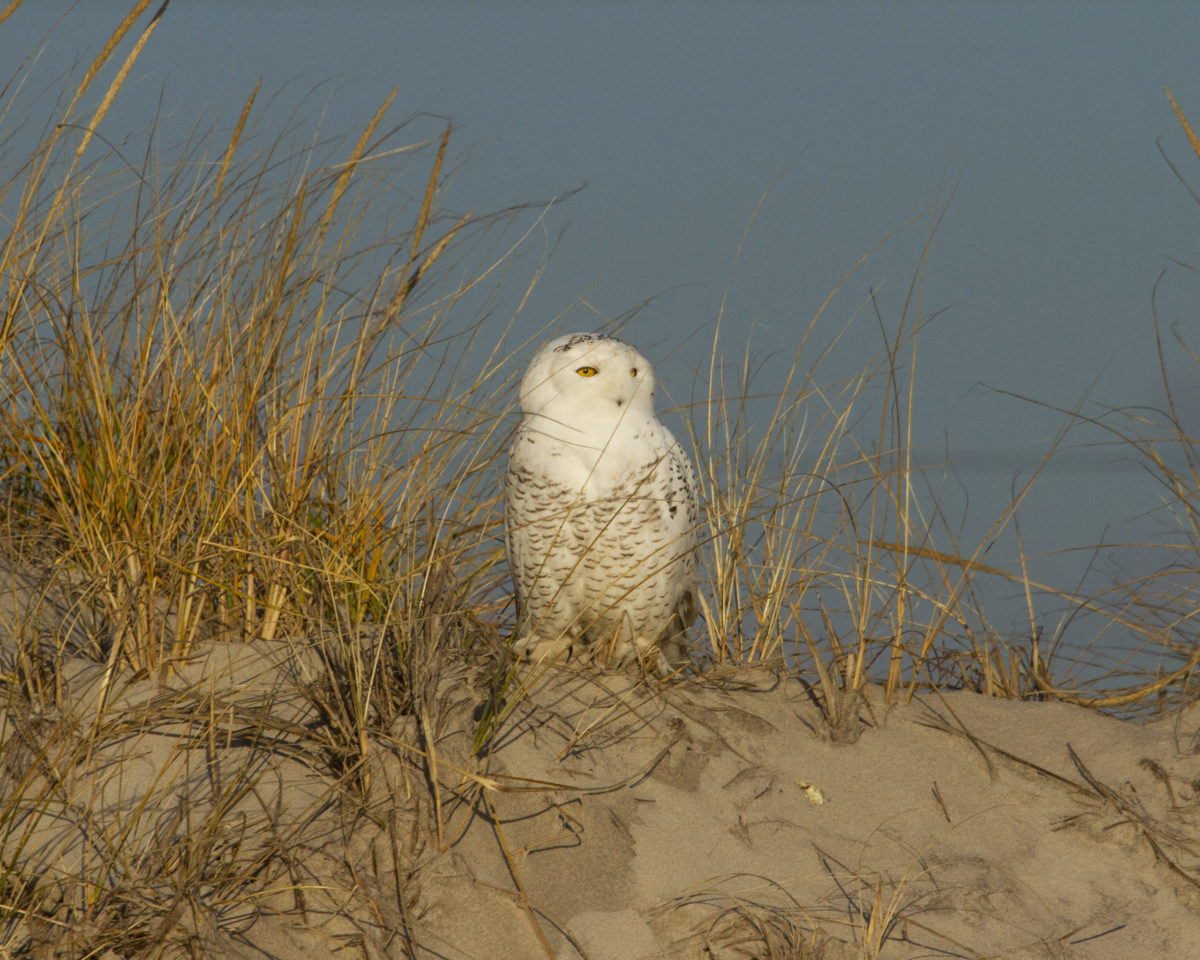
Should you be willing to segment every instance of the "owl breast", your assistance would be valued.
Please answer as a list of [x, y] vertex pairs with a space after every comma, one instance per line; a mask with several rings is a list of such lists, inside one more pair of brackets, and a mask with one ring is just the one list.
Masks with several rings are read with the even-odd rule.
[[594, 460], [559, 442], [522, 428], [513, 441], [505, 485], [507, 547], [520, 607], [522, 652], [561, 652], [579, 648], [603, 662], [622, 662], [641, 654], [666, 638], [680, 634], [695, 619], [695, 526], [698, 519], [687, 460], [674, 444], [635, 442], [621, 447], [621, 457], [610, 456], [613, 447]]

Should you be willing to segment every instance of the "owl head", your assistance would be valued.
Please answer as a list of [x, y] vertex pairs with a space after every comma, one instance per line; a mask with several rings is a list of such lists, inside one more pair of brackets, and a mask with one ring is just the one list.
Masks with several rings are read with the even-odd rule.
[[580, 333], [559, 337], [544, 344], [535, 354], [519, 386], [519, 402], [522, 413], [544, 417], [568, 427], [585, 430], [594, 423], [654, 416], [653, 404], [654, 378], [650, 364], [637, 350], [615, 338], [599, 334]]

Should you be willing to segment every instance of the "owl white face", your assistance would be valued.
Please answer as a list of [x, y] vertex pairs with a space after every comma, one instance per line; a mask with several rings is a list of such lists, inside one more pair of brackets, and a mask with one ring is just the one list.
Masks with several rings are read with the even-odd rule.
[[653, 416], [654, 377], [650, 365], [638, 351], [616, 339], [596, 334], [574, 334], [557, 338], [543, 345], [535, 355], [520, 385], [519, 400], [522, 412], [527, 415], [542, 415], [564, 425], [582, 428], [597, 421]]

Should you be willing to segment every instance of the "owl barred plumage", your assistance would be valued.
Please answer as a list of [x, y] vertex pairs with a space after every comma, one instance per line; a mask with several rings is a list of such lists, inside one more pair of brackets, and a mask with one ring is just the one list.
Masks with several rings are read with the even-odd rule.
[[537, 351], [518, 389], [522, 420], [510, 446], [505, 483], [506, 548], [517, 594], [519, 619], [515, 652], [539, 661], [582, 650], [601, 663], [622, 663], [636, 657], [654, 667], [682, 660], [683, 634], [696, 617], [699, 508], [693, 466], [669, 430], [656, 417], [653, 405], [654, 376], [650, 364], [635, 349], [614, 338], [595, 334], [574, 334], [549, 341]]

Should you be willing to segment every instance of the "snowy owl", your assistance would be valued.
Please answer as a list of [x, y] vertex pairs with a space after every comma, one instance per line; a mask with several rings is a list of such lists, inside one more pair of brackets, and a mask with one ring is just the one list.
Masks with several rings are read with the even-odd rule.
[[632, 347], [610, 336], [582, 333], [555, 338], [538, 349], [518, 389], [522, 419], [510, 447], [505, 482], [506, 549], [517, 592], [519, 622], [514, 653], [537, 660], [554, 659], [565, 653], [582, 652], [603, 664], [620, 664], [636, 657], [653, 670], [682, 662], [684, 632], [697, 616], [697, 552], [699, 512], [693, 466], [669, 430], [657, 418], [653, 407], [654, 379], [650, 364]]

